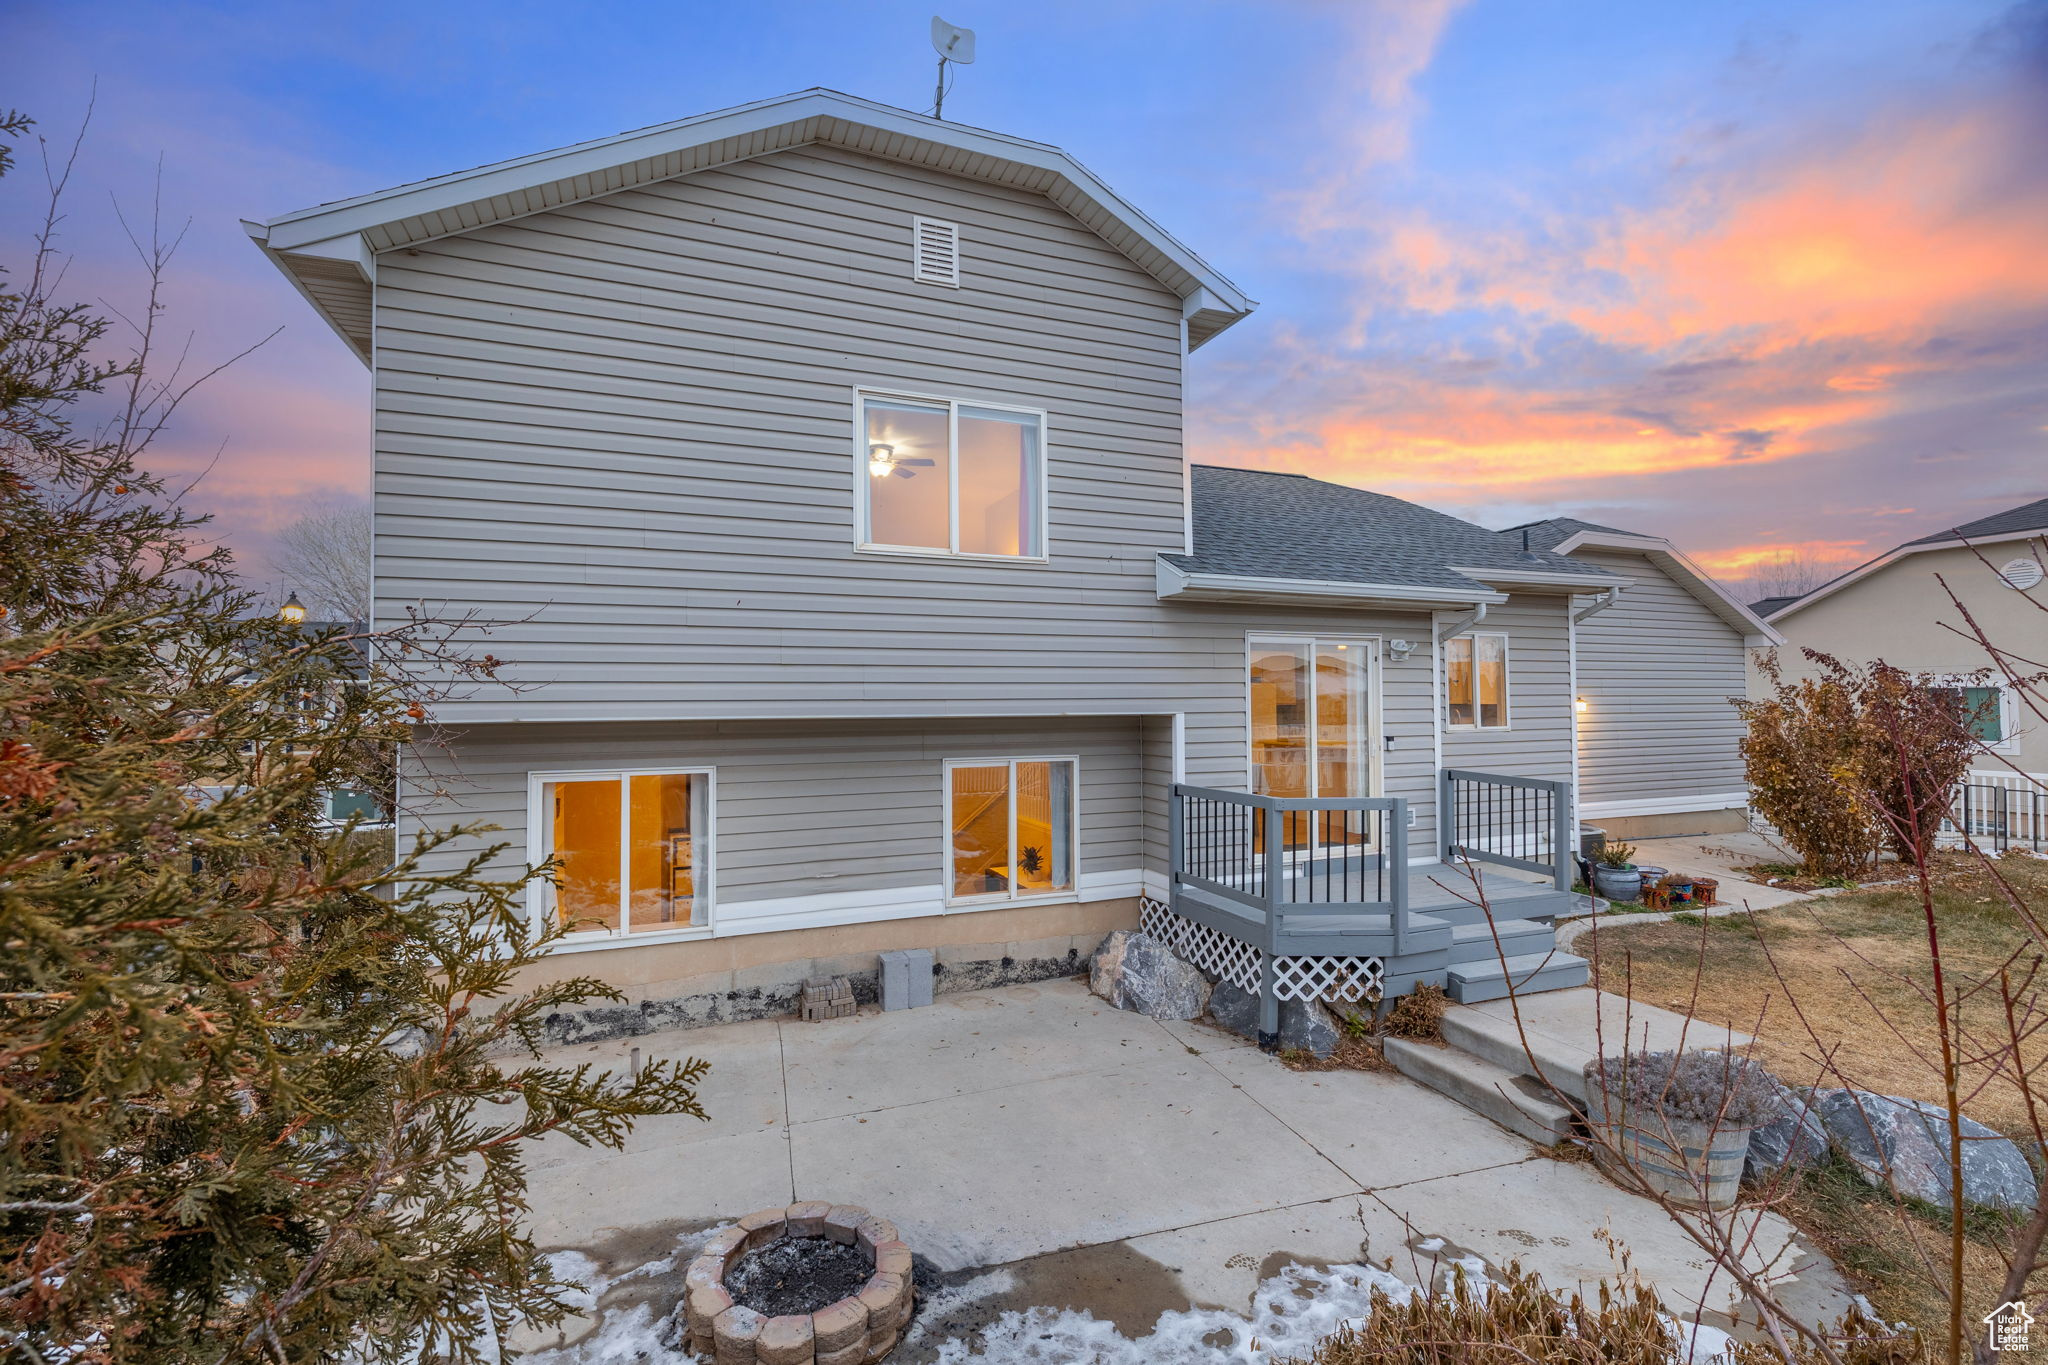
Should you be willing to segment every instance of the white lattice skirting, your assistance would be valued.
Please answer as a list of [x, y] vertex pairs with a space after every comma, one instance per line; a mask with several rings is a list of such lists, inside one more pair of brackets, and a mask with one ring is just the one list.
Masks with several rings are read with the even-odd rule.
[[[1255, 994], [1259, 993], [1262, 951], [1240, 940], [1178, 915], [1162, 902], [1146, 896], [1141, 899], [1140, 928], [1207, 973]], [[1322, 957], [1297, 956], [1276, 958], [1276, 995], [1283, 1000], [1378, 1000], [1386, 983], [1384, 959], [1370, 956]]]

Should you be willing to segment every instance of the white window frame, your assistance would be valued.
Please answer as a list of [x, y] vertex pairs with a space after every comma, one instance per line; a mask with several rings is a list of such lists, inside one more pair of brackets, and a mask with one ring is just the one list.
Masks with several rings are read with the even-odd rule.
[[[916, 393], [901, 390], [858, 386], [853, 389], [853, 448], [856, 501], [856, 552], [866, 554], [899, 557], [963, 559], [995, 563], [1048, 563], [1050, 558], [1049, 495], [1051, 460], [1051, 431], [1047, 410], [1009, 402]], [[871, 535], [870, 486], [872, 481], [868, 470], [867, 403], [871, 400], [909, 402], [948, 408], [948, 492], [949, 548], [903, 546], [873, 542]], [[1036, 554], [1003, 555], [959, 550], [958, 426], [961, 407], [980, 408], [1034, 417], [1038, 425], [1037, 505], [1033, 524], [1038, 536]]]
[[[1512, 649], [1510, 633], [1498, 631], [1466, 631], [1440, 642], [1441, 680], [1439, 686], [1438, 706], [1446, 729], [1459, 732], [1501, 733], [1513, 730], [1513, 713], [1516, 691], [1512, 681]], [[1497, 725], [1480, 724], [1478, 661], [1476, 642], [1479, 638], [1492, 638], [1501, 641], [1502, 683], [1503, 690], [1502, 721]], [[1456, 724], [1451, 718], [1450, 678], [1448, 654], [1451, 646], [1459, 640], [1473, 641], [1472, 698], [1473, 722]]]
[[[1309, 649], [1309, 695], [1310, 771], [1315, 773], [1313, 734], [1318, 695], [1318, 675], [1314, 663], [1318, 646], [1327, 643], [1362, 647], [1368, 660], [1365, 715], [1368, 797], [1385, 796], [1385, 743], [1383, 706], [1384, 666], [1383, 637], [1376, 635], [1355, 635], [1320, 632], [1251, 631], [1246, 633], [1244, 660], [1242, 664], [1246, 750], [1245, 789], [1249, 794], [1257, 788], [1257, 766], [1252, 759], [1253, 717], [1250, 666], [1253, 652], [1261, 647], [1306, 644]], [[1329, 857], [1330, 853], [1312, 842], [1309, 847], [1289, 851], [1285, 856], [1290, 863]], [[1379, 851], [1378, 843], [1367, 844], [1369, 851]]]
[[[1081, 761], [1077, 753], [944, 759], [942, 763], [941, 809], [942, 887], [948, 908], [973, 909], [1079, 901], [1082, 878], [1080, 832], [1081, 824]], [[1069, 835], [1074, 885], [1066, 890], [1019, 895], [1013, 877], [1010, 891], [965, 897], [954, 895], [953, 804], [953, 771], [957, 768], [1009, 767], [1008, 848], [1013, 859], [1017, 852], [1016, 766], [1027, 763], [1066, 763], [1073, 769]]]
[[2003, 680], [1988, 679], [1980, 674], [1935, 674], [1935, 686], [1956, 689], [1981, 688], [1995, 691], [1998, 698], [1998, 720], [2001, 738], [1995, 742], [1978, 741], [1985, 751], [2002, 754], [2016, 752], [2017, 746], [2014, 725], [2017, 709], [2014, 704], [2011, 688]]
[[[635, 767], [534, 771], [528, 773], [528, 802], [527, 857], [530, 866], [537, 866], [551, 855], [552, 819], [544, 809], [543, 794], [548, 783], [613, 780], [620, 784], [620, 928], [571, 932], [556, 942], [555, 950], [626, 946], [712, 937], [716, 923], [717, 788], [715, 768], [707, 766]], [[628, 778], [672, 775], [699, 777], [705, 780], [703, 853], [698, 858], [699, 897], [704, 901], [705, 924], [634, 933], [630, 926], [630, 790]], [[537, 877], [527, 885], [526, 904], [529, 923], [536, 936], [545, 930], [555, 912], [553, 883]]]

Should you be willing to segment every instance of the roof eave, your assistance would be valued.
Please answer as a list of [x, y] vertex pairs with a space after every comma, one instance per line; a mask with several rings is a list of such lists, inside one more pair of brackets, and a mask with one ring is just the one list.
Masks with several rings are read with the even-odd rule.
[[1637, 534], [1579, 531], [1559, 543], [1552, 552], [1565, 555], [1584, 547], [1630, 550], [1644, 554], [1743, 637], [1745, 645], [1757, 648], [1784, 644], [1784, 637], [1746, 605], [1733, 597], [1713, 578], [1664, 538]]
[[1528, 569], [1473, 566], [1453, 564], [1447, 566], [1453, 571], [1484, 583], [1500, 583], [1512, 586], [1549, 587], [1590, 591], [1627, 586], [1634, 580], [1603, 572], [1573, 572], [1550, 569]]
[[1304, 602], [1411, 610], [1458, 609], [1506, 603], [1509, 595], [1479, 587], [1463, 588], [1199, 573], [1185, 570], [1161, 557], [1156, 560], [1156, 592], [1161, 601], [1210, 602]]
[[1770, 614], [1768, 621], [1777, 622], [1866, 578], [1883, 568], [1909, 555], [1947, 549], [1970, 549], [1978, 546], [2048, 539], [2048, 528], [2035, 528], [1980, 537], [1954, 538], [1930, 542], [1911, 542], [1896, 547], [1844, 573]]
[[[377, 253], [791, 148], [825, 141], [882, 157], [975, 176], [965, 167], [1007, 168], [982, 178], [1042, 192], [1185, 300], [1203, 300], [1187, 317], [1189, 349], [1198, 347], [1257, 307], [1237, 286], [1063, 151], [1045, 144], [947, 122], [832, 91], [809, 90], [285, 214], [260, 225], [260, 244], [304, 294], [309, 289], [290, 259], [305, 248], [354, 238], [366, 259]], [[315, 302], [332, 325], [334, 315]]]

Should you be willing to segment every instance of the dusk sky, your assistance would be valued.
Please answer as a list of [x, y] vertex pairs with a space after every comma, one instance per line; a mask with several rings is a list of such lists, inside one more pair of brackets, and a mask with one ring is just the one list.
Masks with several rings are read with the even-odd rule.
[[[945, 17], [979, 31], [980, 61], [958, 71], [947, 117], [1063, 146], [1261, 301], [1258, 312], [1193, 357], [1187, 434], [1193, 459], [1309, 473], [1409, 498], [1496, 526], [1559, 513], [1669, 536], [1726, 578], [1785, 546], [1844, 561], [2048, 492], [2048, 3], [1882, 0], [1829, 3], [1135, 3], [946, 1]], [[159, 156], [165, 219], [192, 224], [173, 276], [170, 322], [203, 362], [284, 331], [197, 394], [156, 460], [168, 472], [214, 467], [192, 495], [261, 576], [267, 537], [315, 500], [363, 495], [371, 434], [366, 373], [248, 242], [237, 222], [819, 84], [923, 112], [931, 101], [930, 0], [912, 4], [695, 3], [113, 4], [0, 0], [8, 51], [1, 97], [66, 139], [99, 91], [64, 230], [75, 293], [126, 308], [142, 281], [113, 221], [109, 196], [144, 216]], [[6, 262], [17, 265], [40, 191], [33, 147], [0, 193]]]

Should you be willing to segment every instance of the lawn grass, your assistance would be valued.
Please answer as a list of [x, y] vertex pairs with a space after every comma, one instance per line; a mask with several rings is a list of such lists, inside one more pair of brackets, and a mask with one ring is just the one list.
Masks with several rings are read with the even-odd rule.
[[[1614, 927], [1578, 938], [1573, 950], [1593, 960], [1596, 986], [1756, 1034], [1758, 1059], [1791, 1085], [1844, 1085], [1941, 1103], [1943, 1096], [1931, 988], [1928, 934], [1915, 888], [1873, 887], [1743, 915]], [[1778, 1209], [1829, 1254], [1886, 1317], [1912, 1323], [1935, 1345], [1945, 1338], [1947, 1309], [1928, 1262], [1945, 1267], [1947, 1220], [1934, 1208], [1901, 1211], [1835, 1159], [1790, 1188]], [[1952, 855], [1939, 864], [1935, 900], [1945, 966], [1951, 990], [1978, 985], [2019, 952], [2011, 973], [2017, 982], [2036, 960], [2035, 946], [1980, 864]], [[1963, 1067], [1965, 1114], [2031, 1144], [2026, 1097], [2010, 1076], [1979, 1062]], [[1971, 1219], [1965, 1294], [1973, 1330], [2006, 1272], [1996, 1248], [2006, 1237], [1996, 1216]], [[2048, 914], [2048, 861], [2013, 856], [1997, 866], [2030, 906]], [[2004, 1037], [2003, 1006], [1995, 986], [1963, 1004], [1965, 1026], [1988, 1041]], [[2030, 1068], [2048, 1060], [2048, 1036], [2036, 1035], [2022, 1048]], [[2048, 972], [2028, 991], [2048, 1005]]]
[[[1758, 1035], [1758, 1057], [1790, 1085], [1840, 1085], [1829, 1065], [1858, 1087], [1940, 1103], [1943, 1095], [1930, 990], [1932, 977], [1925, 921], [1912, 887], [1874, 887], [1748, 914], [1604, 928], [1576, 939], [1573, 950], [1591, 959], [1596, 986]], [[1995, 973], [2016, 950], [2015, 981], [2036, 961], [2035, 949], [2015, 914], [1996, 897], [1985, 873], [1959, 856], [1944, 857], [1935, 900], [1950, 987], [1976, 985]], [[1965, 1066], [1965, 1113], [2014, 1136], [2031, 1132], [2024, 1097], [2012, 1080], [1988, 1065]], [[2048, 915], [2048, 861], [2017, 857], [2001, 860], [1998, 867], [2029, 903]], [[1965, 1026], [1987, 1041], [2004, 1036], [2003, 1007], [1995, 985], [1963, 1004]], [[2048, 1036], [2036, 1036], [2025, 1050], [2031, 1066], [2048, 1059]], [[2048, 971], [2031, 991], [2048, 1006]]]

